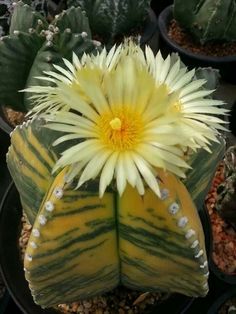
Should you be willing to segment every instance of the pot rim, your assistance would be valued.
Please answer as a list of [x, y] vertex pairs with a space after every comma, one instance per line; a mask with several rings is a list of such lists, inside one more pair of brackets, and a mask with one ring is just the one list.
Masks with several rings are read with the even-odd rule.
[[173, 5], [171, 5], [167, 7], [159, 14], [158, 21], [158, 25], [161, 37], [167, 42], [169, 46], [170, 46], [176, 51], [183, 54], [196, 60], [199, 60], [211, 63], [222, 64], [220, 63], [236, 62], [236, 55], [224, 56], [218, 57], [199, 54], [194, 53], [182, 47], [173, 41], [168, 35], [168, 29], [167, 25], [169, 22], [173, 17]]
[[227, 300], [236, 295], [236, 288], [229, 288], [224, 294], [220, 295], [218, 299], [214, 302], [208, 310], [207, 314], [213, 314], [218, 313], [219, 308], [224, 304]]

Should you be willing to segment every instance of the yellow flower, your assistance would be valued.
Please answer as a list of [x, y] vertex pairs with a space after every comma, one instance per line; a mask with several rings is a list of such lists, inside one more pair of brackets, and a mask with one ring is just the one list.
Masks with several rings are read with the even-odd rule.
[[66, 69], [55, 65], [57, 72], [46, 72], [47, 76], [40, 79], [50, 80], [54, 83], [54, 87], [37, 86], [29, 88], [27, 92], [33, 92], [36, 105], [32, 111], [37, 114], [43, 112], [49, 128], [67, 133], [55, 141], [54, 145], [70, 140], [78, 139], [78, 143], [65, 150], [55, 166], [54, 171], [71, 164], [71, 169], [67, 177], [68, 182], [78, 176], [78, 188], [88, 180], [94, 179], [100, 175], [99, 192], [101, 198], [114, 177], [119, 194], [123, 193], [127, 183], [136, 188], [140, 194], [144, 194], [146, 183], [159, 197], [158, 169], [161, 168], [182, 177], [188, 165], [184, 159], [184, 152], [186, 148], [208, 147], [209, 140], [216, 140], [217, 129], [223, 121], [211, 114], [224, 114], [226, 110], [218, 108], [221, 102], [204, 98], [212, 92], [201, 89], [204, 84], [204, 80], [193, 80], [194, 71], [188, 72], [185, 67], [181, 67], [179, 58], [175, 63], [173, 58], [169, 57], [164, 61], [159, 52], [156, 58], [148, 47], [144, 55], [139, 47], [130, 41], [117, 48], [113, 47], [109, 53], [104, 50], [96, 56], [84, 56], [80, 62], [74, 54], [72, 63], [64, 59]]

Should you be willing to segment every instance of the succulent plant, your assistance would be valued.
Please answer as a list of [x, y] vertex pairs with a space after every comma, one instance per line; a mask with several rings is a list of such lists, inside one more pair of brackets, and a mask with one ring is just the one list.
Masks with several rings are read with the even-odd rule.
[[182, 0], [174, 0], [174, 17], [180, 25], [182, 27], [192, 34], [199, 42], [203, 44], [210, 41], [227, 41], [231, 42], [236, 41], [236, 4], [234, 0], [221, 0], [217, 1], [207, 0], [192, 0], [188, 1]]
[[216, 208], [220, 215], [227, 223], [231, 225], [236, 229], [236, 146], [231, 146], [227, 151], [225, 155], [224, 162], [224, 174], [225, 178], [224, 182], [220, 184], [217, 190]]
[[[55, 86], [49, 87], [33, 86], [27, 90], [33, 94], [36, 104], [32, 110], [33, 118], [13, 131], [7, 161], [9, 169], [20, 195], [23, 209], [33, 227], [27, 248], [24, 262], [25, 274], [35, 302], [44, 307], [91, 297], [105, 292], [121, 284], [136, 290], [177, 292], [192, 296], [205, 296], [208, 290], [208, 266], [202, 227], [194, 201], [201, 209], [211, 179], [222, 153], [224, 142], [218, 141], [219, 131], [225, 122], [214, 115], [223, 115], [227, 112], [222, 106], [223, 102], [207, 98], [212, 92], [203, 88], [205, 80], [195, 78], [194, 70], [189, 72], [186, 67], [181, 65], [180, 60], [169, 56], [164, 60], [159, 52], [156, 57], [148, 46], [144, 52], [134, 42], [127, 42], [107, 52], [105, 48], [95, 56], [87, 55], [80, 59], [73, 55], [72, 63], [64, 59], [66, 68], [58, 67], [45, 75], [44, 80], [51, 79]], [[216, 142], [210, 146], [210, 141]]]
[[68, 0], [67, 3], [69, 8], [72, 5], [81, 7], [81, 9], [85, 11], [88, 18], [92, 33], [95, 36], [105, 44], [110, 46], [119, 40], [121, 41], [123, 37], [129, 35], [134, 32], [135, 36], [140, 30], [143, 26], [148, 16], [148, 10], [150, 7], [150, 0], [103, 0]]
[[[64, 4], [64, 0], [58, 3], [56, 3], [52, 0], [23, 0], [23, 3], [27, 4], [31, 7], [33, 11], [36, 11], [43, 15], [48, 21], [65, 8], [63, 4]], [[11, 0], [0, 0], [0, 37], [8, 34], [12, 15], [14, 6], [17, 1]]]
[[[38, 77], [42, 76], [44, 71], [48, 71], [52, 70], [54, 64], [62, 64], [62, 57], [72, 60], [72, 51], [81, 56], [85, 53], [92, 52], [96, 53], [98, 48], [99, 43], [91, 39], [91, 34], [87, 19], [80, 9], [72, 7], [56, 16], [54, 20], [50, 23], [39, 13], [32, 10], [32, 8], [20, 1], [15, 6], [10, 25], [9, 35], [2, 37], [0, 43], [0, 105], [6, 105], [18, 111], [26, 112], [31, 109], [32, 103], [29, 99], [27, 94], [19, 91], [24, 89], [39, 82]], [[44, 81], [44, 85], [53, 84], [49, 81]]]

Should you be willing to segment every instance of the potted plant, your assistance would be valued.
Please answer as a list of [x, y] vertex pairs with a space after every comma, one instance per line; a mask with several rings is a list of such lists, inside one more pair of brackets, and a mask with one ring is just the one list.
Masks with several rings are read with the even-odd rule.
[[236, 16], [235, 5], [233, 1], [221, 1], [217, 2], [213, 1], [193, 1], [175, 0], [174, 5], [167, 8], [160, 14], [158, 23], [161, 36], [165, 44], [166, 50], [176, 51], [180, 54], [184, 62], [191, 67], [202, 66], [210, 66], [219, 69], [221, 74], [222, 78], [230, 82], [235, 83], [236, 53], [235, 34]]
[[207, 207], [210, 215], [210, 219], [212, 226], [212, 239], [213, 243], [212, 246], [211, 263], [210, 263], [212, 270], [220, 280], [230, 284], [236, 284], [236, 279], [235, 272], [236, 274], [235, 255], [236, 241], [235, 222], [234, 215], [236, 203], [236, 182], [235, 178], [236, 160], [236, 151], [235, 146], [231, 146], [226, 152], [223, 163], [219, 167], [216, 173], [211, 190], [207, 199]]
[[[68, 6], [80, 6], [81, 8], [87, 15], [93, 36], [103, 43], [107, 48], [111, 47], [116, 43], [121, 42], [124, 37], [135, 36], [142, 34], [142, 31], [145, 27], [145, 22], [146, 24], [150, 19], [152, 23], [152, 29], [149, 35], [149, 40], [155, 32], [157, 27], [156, 18], [151, 9], [151, 0], [138, 1], [128, 0], [109, 1], [103, 0], [96, 1], [90, 0], [68, 0], [67, 2]], [[157, 53], [156, 43], [154, 43], [155, 47], [154, 49]], [[152, 44], [145, 42], [150, 46]], [[142, 38], [141, 43], [142, 45], [143, 40]]]
[[[114, 2], [100, 1], [95, 4], [91, 1], [68, 1], [67, 8], [53, 18], [51, 15], [46, 18], [21, 1], [16, 4], [12, 15], [9, 35], [2, 37], [0, 45], [0, 70], [2, 74], [0, 80], [0, 100], [1, 116], [4, 112], [8, 117], [8, 121], [13, 122], [13, 126], [22, 122], [25, 114], [31, 109], [32, 103], [29, 99], [27, 94], [23, 93], [19, 93], [19, 91], [37, 83], [38, 81], [37, 77], [43, 76], [43, 71], [53, 70], [52, 64], [63, 66], [62, 57], [71, 61], [72, 51], [81, 57], [85, 53], [96, 53], [100, 48], [101, 43], [94, 38], [99, 38], [109, 51], [112, 42], [120, 40], [126, 33], [131, 34], [140, 35], [140, 45], [143, 46], [148, 43], [157, 51], [157, 21], [154, 13], [150, 9], [150, 0], [142, 1], [138, 2], [138, 10], [133, 10], [134, 5], [133, 1], [124, 1], [120, 0], [117, 8], [114, 7]], [[116, 13], [115, 20], [112, 16], [114, 9]], [[46, 85], [50, 85], [51, 81], [45, 82]], [[19, 54], [22, 58], [19, 64]], [[98, 7], [103, 9], [97, 11]], [[7, 112], [4, 106], [8, 107]], [[91, 34], [90, 27], [93, 29]], [[18, 48], [12, 49], [13, 46]], [[107, 12], [111, 12], [110, 16]]]
[[[114, 46], [108, 53], [104, 50], [96, 55], [85, 55], [81, 60], [74, 54], [71, 62], [64, 60], [67, 69], [57, 66], [55, 71], [46, 72], [42, 80], [51, 80], [55, 86], [32, 86], [27, 89], [35, 103], [31, 111], [32, 119], [14, 129], [11, 138], [11, 144], [7, 157], [8, 166], [19, 194], [24, 213], [32, 227], [24, 256], [24, 270], [34, 302], [45, 308], [82, 299], [86, 299], [113, 289], [119, 284], [144, 292], [161, 291], [180, 293], [191, 297], [204, 296], [208, 293], [208, 266], [204, 240], [204, 235], [196, 207], [201, 208], [205, 194], [220, 158], [224, 143], [219, 140], [219, 130], [223, 128], [224, 121], [214, 115], [224, 115], [227, 111], [222, 107], [223, 102], [207, 98], [212, 92], [203, 88], [205, 81], [196, 79], [193, 71], [188, 72], [175, 55], [164, 60], [159, 52], [156, 57], [148, 46], [144, 52], [133, 41], [128, 41], [118, 47]], [[216, 142], [210, 146], [210, 141]], [[209, 153], [210, 147], [214, 153]]]
[[[11, 20], [9, 35], [1, 38], [0, 49], [0, 69], [1, 73], [0, 82], [0, 101], [1, 107], [8, 106], [16, 111], [21, 112], [21, 120], [23, 113], [27, 112], [32, 106], [26, 94], [18, 92], [30, 85], [34, 84], [38, 81], [37, 76], [41, 76], [45, 70], [52, 70], [52, 64], [57, 64], [62, 57], [71, 58], [72, 51], [81, 56], [83, 53], [90, 52], [97, 49], [98, 43], [93, 41], [92, 42], [90, 30], [87, 19], [82, 13], [81, 8], [71, 8], [61, 13], [50, 23], [39, 13], [35, 11], [29, 6], [20, 1], [15, 4], [14, 11]], [[15, 115], [14, 110], [11, 115]], [[51, 84], [48, 81], [46, 85]]]

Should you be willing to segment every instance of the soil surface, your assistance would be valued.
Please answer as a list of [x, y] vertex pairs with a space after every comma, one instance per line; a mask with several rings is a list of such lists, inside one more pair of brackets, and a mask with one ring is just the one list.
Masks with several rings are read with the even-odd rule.
[[190, 34], [189, 34], [184, 30], [180, 27], [176, 20], [173, 19], [170, 23], [169, 30], [168, 34], [170, 38], [180, 46], [187, 50], [192, 52], [198, 54], [217, 57], [230, 56], [234, 55], [236, 58], [236, 42], [232, 43], [214, 43], [210, 42], [203, 45], [200, 44], [195, 41], [194, 40]]
[[22, 124], [25, 119], [25, 113], [19, 112], [7, 107], [3, 107], [3, 112], [5, 116], [5, 120], [13, 127], [18, 126], [16, 125]]

